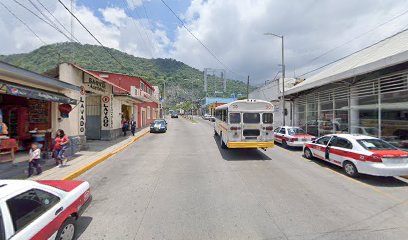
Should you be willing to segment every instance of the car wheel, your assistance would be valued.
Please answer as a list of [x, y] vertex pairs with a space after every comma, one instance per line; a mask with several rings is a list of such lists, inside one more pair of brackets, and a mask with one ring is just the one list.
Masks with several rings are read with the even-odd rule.
[[284, 140], [282, 140], [282, 145], [284, 148], [288, 148], [287, 142]]
[[347, 176], [353, 177], [353, 178], [358, 176], [359, 175], [358, 171], [356, 167], [352, 162], [348, 161], [346, 161], [343, 165], [344, 170]]
[[74, 218], [72, 217], [70, 217], [66, 219], [60, 228], [57, 233], [56, 239], [59, 240], [72, 240], [75, 238], [76, 230], [76, 222]]
[[304, 152], [304, 156], [308, 159], [313, 159], [313, 155], [310, 149], [309, 148], [305, 148]]
[[224, 142], [222, 138], [222, 134], [220, 134], [220, 144], [222, 149], [226, 149], [227, 147], [227, 146]]

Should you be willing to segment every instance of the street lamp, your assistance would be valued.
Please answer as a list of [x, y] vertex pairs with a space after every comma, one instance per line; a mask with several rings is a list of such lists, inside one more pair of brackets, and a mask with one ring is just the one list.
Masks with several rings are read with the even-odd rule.
[[282, 76], [282, 112], [283, 120], [282, 118], [283, 126], [285, 126], [285, 85], [284, 87], [285, 79], [285, 72], [284, 53], [284, 37], [283, 35], [279, 35], [272, 33], [264, 33], [264, 35], [270, 35], [276, 37], [281, 38], [281, 44], [282, 48], [281, 52], [282, 54], [281, 58]]

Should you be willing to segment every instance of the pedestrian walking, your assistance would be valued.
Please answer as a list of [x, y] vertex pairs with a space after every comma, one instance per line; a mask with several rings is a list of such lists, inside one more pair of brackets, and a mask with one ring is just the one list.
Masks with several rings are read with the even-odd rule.
[[123, 135], [126, 136], [128, 129], [128, 123], [125, 119], [122, 125], [122, 127]]
[[55, 143], [54, 148], [56, 164], [59, 166], [57, 167], [63, 167], [65, 163], [64, 162], [65, 156], [64, 154], [67, 149], [68, 149], [70, 141], [68, 137], [64, 132], [62, 129], [58, 129], [56, 133]]
[[133, 120], [132, 119], [130, 126], [131, 124], [131, 132], [133, 136], [135, 135], [136, 127], [136, 122]]
[[39, 175], [42, 173], [42, 169], [40, 163], [41, 150], [38, 146], [38, 143], [32, 143], [31, 146], [31, 148], [29, 152], [29, 160], [28, 165], [29, 163], [28, 170], [28, 177], [30, 177], [32, 176], [34, 172], [34, 167], [36, 170], [37, 175]]

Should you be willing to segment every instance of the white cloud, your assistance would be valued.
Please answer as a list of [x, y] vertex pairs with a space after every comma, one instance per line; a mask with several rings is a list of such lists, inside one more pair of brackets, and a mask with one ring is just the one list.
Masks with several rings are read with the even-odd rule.
[[[212, 50], [229, 67], [245, 75], [250, 74], [254, 80], [260, 82], [273, 77], [279, 69], [281, 49], [280, 39], [263, 35], [266, 31], [285, 35], [285, 53], [288, 75], [292, 76], [293, 72], [300, 73], [338, 58], [379, 40], [402, 28], [408, 19], [408, 14], [380, 28], [313, 62], [310, 60], [328, 50], [353, 38], [404, 11], [407, 7], [404, 1], [363, 0], [359, 1], [348, 0], [340, 1], [315, 1], [311, 0], [301, 1], [225, 0], [193, 0], [189, 8], [183, 16], [190, 30]], [[198, 68], [211, 67], [223, 67], [209, 55], [185, 29], [179, 27], [171, 55]]]
[[99, 9], [99, 10], [102, 14], [104, 18], [104, 20], [118, 27], [119, 27], [122, 21], [127, 18], [127, 16], [124, 10], [119, 8], [115, 8], [109, 7], [105, 9]]
[[[146, 20], [142, 19], [134, 19], [127, 15], [124, 9], [113, 7], [109, 7], [97, 10], [102, 14], [102, 19], [97, 16], [95, 12], [83, 5], [76, 5], [74, 9], [74, 13], [81, 21], [94, 35], [99, 40], [107, 47], [115, 48], [140, 57], [151, 57], [166, 56], [163, 49], [167, 48], [170, 42], [165, 33], [159, 30], [150, 30]], [[0, 54], [7, 54], [27, 52], [35, 49], [43, 45], [27, 28], [11, 15], [7, 10], [0, 6], [0, 29], [3, 33], [2, 42], [0, 46]], [[66, 37], [24, 9], [19, 6], [12, 0], [7, 0], [3, 3], [9, 7], [12, 11], [31, 27], [47, 44], [68, 41]], [[42, 1], [43, 3], [64, 26], [69, 32], [71, 24], [71, 15], [56, 1], [50, 0]], [[87, 31], [74, 20], [73, 31], [75, 36], [81, 43], [98, 44]], [[28, 7], [34, 10], [32, 6], [26, 3], [22, 2]], [[48, 14], [44, 9], [43, 14]], [[69, 1], [65, 4], [69, 7]], [[70, 32], [65, 33], [70, 36]], [[63, 31], [62, 27], [58, 27]]]
[[[403, 12], [408, 7], [403, 0], [388, 1], [378, 0], [350, 0], [338, 1], [332, 0], [324, 1], [306, 0], [302, 1], [230, 0], [192, 0], [187, 10], [180, 15], [194, 34], [200, 39], [227, 65], [235, 71], [245, 75], [249, 74], [254, 83], [261, 82], [274, 76], [279, 69], [281, 47], [279, 39], [263, 35], [266, 31], [285, 35], [285, 52], [287, 75], [292, 76], [294, 72], [298, 74], [314, 68], [373, 43], [401, 29], [408, 20], [408, 13], [379, 28], [315, 61], [309, 61], [328, 50], [357, 36]], [[115, 48], [140, 57], [172, 57], [200, 69], [206, 67], [223, 68], [181, 25], [175, 29], [169, 29], [174, 23], [162, 22], [165, 18], [149, 22], [145, 19], [135, 19], [128, 15], [127, 10], [116, 7], [109, 7], [93, 10], [77, 2], [74, 12], [78, 17], [105, 46]], [[0, 54], [6, 54], [27, 52], [39, 47], [43, 44], [16, 19], [0, 5], [0, 29], [2, 36]], [[13, 0], [1, 0], [20, 17], [47, 43], [67, 41], [65, 37], [16, 4]], [[56, 0], [41, 0], [69, 31], [71, 20], [70, 15]], [[82, 43], [97, 44], [95, 40], [74, 20], [74, 34]], [[142, 4], [141, 0], [127, 0], [129, 8], [136, 8]], [[168, 31], [175, 31], [175, 41], [170, 41]], [[172, 14], [163, 7], [163, 14]], [[28, 2], [21, 1], [27, 6], [33, 8]], [[238, 77], [227, 71], [229, 77]], [[65, 1], [69, 7], [69, 1]]]

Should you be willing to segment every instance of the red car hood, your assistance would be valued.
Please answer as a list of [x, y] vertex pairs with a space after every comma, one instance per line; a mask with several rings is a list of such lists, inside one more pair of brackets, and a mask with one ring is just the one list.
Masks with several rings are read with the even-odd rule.
[[84, 182], [85, 181], [71, 180], [73, 181], [57, 180], [39, 180], [36, 182], [47, 185], [60, 189], [64, 191], [69, 192], [71, 191]]
[[407, 152], [400, 150], [370, 150], [370, 152], [374, 152], [373, 153], [382, 157], [408, 157], [408, 152]]

